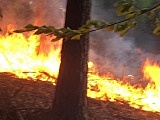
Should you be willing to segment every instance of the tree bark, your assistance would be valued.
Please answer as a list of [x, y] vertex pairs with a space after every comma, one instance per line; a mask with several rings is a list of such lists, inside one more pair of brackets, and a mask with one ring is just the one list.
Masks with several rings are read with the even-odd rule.
[[[64, 40], [63, 42], [61, 54], [61, 63], [56, 87], [55, 98], [53, 104], [53, 116], [54, 116], [53, 120], [86, 120], [87, 118], [87, 111], [86, 107], [87, 107], [86, 101], [87, 85], [87, 67], [88, 55], [89, 39], [88, 34], [84, 34], [86, 35], [81, 36], [80, 40]], [[67, 5], [65, 24], [65, 27], [68, 27], [72, 29], [77, 29], [81, 26], [86, 23], [86, 21], [90, 19], [90, 15], [91, 1], [89, 0], [68, 0]]]

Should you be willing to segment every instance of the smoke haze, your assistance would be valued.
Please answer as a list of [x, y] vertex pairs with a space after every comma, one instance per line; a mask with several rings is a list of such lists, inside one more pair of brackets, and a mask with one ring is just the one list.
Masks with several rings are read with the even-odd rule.
[[64, 1], [54, 0], [16, 0], [0, 0], [1, 3], [0, 7], [2, 10], [3, 17], [1, 22], [0, 23], [1, 27], [4, 28], [9, 24], [13, 24], [17, 26], [15, 27], [21, 28], [28, 24], [33, 24], [35, 23], [39, 25], [43, 25], [45, 24], [49, 25], [53, 25], [57, 27], [62, 27], [64, 23], [65, 8], [65, 4], [66, 4]]
[[[134, 34], [134, 31], [130, 31], [129, 35], [125, 37], [120, 37], [115, 33], [102, 30], [94, 33], [91, 33], [90, 42], [90, 52], [89, 59], [95, 63], [97, 68], [100, 73], [105, 73], [109, 71], [118, 77], [122, 77], [126, 75], [131, 74], [135, 76], [140, 76], [141, 72], [142, 65], [146, 58], [154, 58], [155, 61], [160, 61], [159, 56], [153, 52], [156, 45], [158, 49], [157, 51], [159, 52], [159, 48], [157, 43], [150, 40], [155, 37], [144, 32], [137, 33], [139, 34]], [[27, 24], [34, 24], [36, 21], [38, 25], [52, 25], [58, 27], [63, 27], [64, 22], [65, 12], [66, 0], [29, 0], [0, 0], [3, 17], [0, 23], [1, 28], [5, 31], [6, 26], [9, 24], [14, 24], [18, 28], [23, 28]], [[92, 19], [98, 19], [103, 20], [112, 21], [116, 19], [115, 10], [110, 6], [109, 9], [105, 10], [98, 6], [93, 1], [92, 14]], [[137, 39], [140, 40], [137, 45]], [[146, 39], [142, 41], [141, 39]], [[147, 52], [146, 48], [149, 50]]]
[[[140, 79], [142, 76], [142, 69], [144, 62], [147, 58], [151, 58], [150, 59], [154, 58], [154, 61], [157, 62], [160, 60], [160, 56], [158, 54], [160, 51], [159, 47], [160, 43], [152, 34], [151, 29], [150, 31], [151, 33], [147, 33], [146, 31], [141, 31], [140, 29], [136, 29], [136, 32], [135, 30], [131, 30], [128, 34], [123, 37], [119, 37], [118, 33], [109, 32], [105, 30], [102, 30], [95, 33], [92, 33], [90, 42], [91, 44], [90, 54], [90, 58], [95, 64], [97, 68], [101, 73], [105, 73], [109, 71], [113, 73], [115, 76], [119, 77], [123, 77], [129, 75], [134, 75], [136, 79]], [[110, 22], [117, 21], [117, 17], [115, 13], [115, 8], [111, 5], [104, 9], [101, 4], [96, 4], [99, 2], [93, 2], [92, 13], [92, 19], [98, 19], [108, 21]]]

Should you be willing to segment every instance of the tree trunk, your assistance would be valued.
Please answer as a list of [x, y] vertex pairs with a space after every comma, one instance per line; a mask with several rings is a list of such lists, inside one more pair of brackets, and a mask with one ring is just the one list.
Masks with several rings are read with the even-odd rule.
[[[57, 81], [55, 97], [53, 104], [53, 116], [54, 116], [53, 120], [85, 120], [87, 119], [86, 104], [87, 82], [87, 69], [88, 51], [89, 41], [88, 34], [84, 34], [80, 39], [81, 40], [64, 40], [63, 42], [61, 54], [61, 62], [58, 79]], [[85, 24], [88, 19], [89, 21], [90, 15], [91, 0], [68, 0], [66, 14], [65, 27], [68, 27], [72, 29], [77, 29], [84, 24]]]

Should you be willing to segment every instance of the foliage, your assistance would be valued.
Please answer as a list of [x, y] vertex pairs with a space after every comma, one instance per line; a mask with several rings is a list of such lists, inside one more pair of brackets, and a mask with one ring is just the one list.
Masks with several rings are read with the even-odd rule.
[[[86, 33], [96, 31], [101, 29], [105, 29], [111, 31], [117, 32], [122, 36], [128, 32], [129, 30], [130, 29], [135, 27], [136, 25], [136, 18], [146, 13], [151, 13], [148, 15], [150, 19], [151, 19], [155, 17], [155, 11], [158, 11], [160, 8], [160, 3], [151, 8], [149, 8], [137, 9], [133, 0], [128, 1], [124, 0], [122, 0], [117, 2], [113, 5], [118, 8], [117, 9], [116, 12], [118, 16], [125, 16], [125, 19], [117, 22], [109, 23], [105, 21], [101, 20], [91, 20], [87, 21], [85, 25], [81, 26], [79, 29], [75, 30], [73, 30], [69, 28], [62, 28], [58, 29], [53, 26], [48, 26], [44, 25], [39, 27], [40, 26], [35, 26], [31, 24], [27, 25], [24, 29], [16, 30], [13, 32], [20, 33], [35, 30], [34, 34], [37, 35], [44, 33], [44, 34], [49, 35], [54, 35], [57, 37], [51, 41], [56, 41], [62, 38], [69, 40], [69, 39], [76, 40], [80, 38], [81, 36], [82, 35]], [[155, 34], [160, 35], [160, 18], [157, 18], [156, 22], [156, 27], [153, 32]]]
[[157, 18], [156, 21], [157, 26], [154, 30], [153, 33], [156, 34], [160, 35], [160, 18]]

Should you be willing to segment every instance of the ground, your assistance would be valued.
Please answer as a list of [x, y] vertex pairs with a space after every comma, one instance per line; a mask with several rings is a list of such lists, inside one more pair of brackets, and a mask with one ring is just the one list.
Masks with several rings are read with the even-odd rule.
[[[54, 94], [55, 86], [53, 86], [51, 82], [46, 82], [38, 80], [35, 81], [31, 80], [16, 78], [14, 74], [8, 73], [0, 73], [0, 120], [45, 120], [48, 116], [49, 110], [51, 109], [52, 101], [54, 97]], [[106, 101], [102, 101], [89, 98], [88, 99], [88, 116], [89, 120], [160, 120], [160, 115], [159, 113], [149, 112], [137, 109], [135, 109], [131, 107], [126, 103], [121, 101], [114, 102]]]

